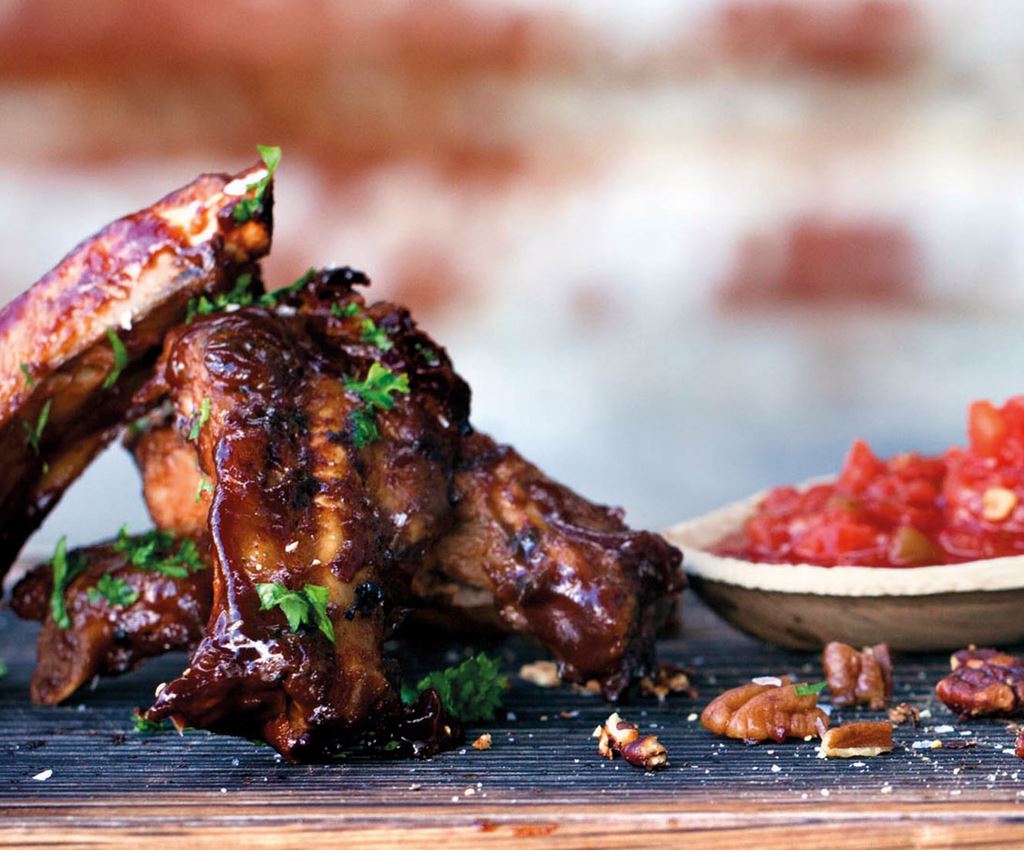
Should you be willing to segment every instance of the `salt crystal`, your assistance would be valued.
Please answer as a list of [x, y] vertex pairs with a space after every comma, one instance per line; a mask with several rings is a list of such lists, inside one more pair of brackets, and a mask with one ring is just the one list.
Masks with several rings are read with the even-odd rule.
[[31, 777], [33, 780], [40, 781], [45, 781], [49, 779], [53, 774], [53, 769], [46, 769]]

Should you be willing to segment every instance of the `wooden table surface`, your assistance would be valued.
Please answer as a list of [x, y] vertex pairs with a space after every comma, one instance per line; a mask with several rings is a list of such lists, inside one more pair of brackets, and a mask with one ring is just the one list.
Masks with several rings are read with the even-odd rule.
[[[490, 726], [494, 745], [487, 752], [466, 747], [428, 761], [392, 761], [356, 756], [329, 765], [293, 766], [281, 762], [269, 748], [201, 732], [141, 735], [132, 731], [132, 708], [145, 703], [154, 686], [180, 670], [182, 656], [162, 658], [122, 679], [105, 680], [58, 709], [34, 707], [26, 700], [36, 626], [16, 622], [7, 611], [0, 618], [0, 653], [11, 667], [0, 688], [0, 846], [254, 848], [286, 846], [419, 847], [442, 841], [447, 850], [486, 846], [620, 848], [668, 846], [731, 848], [968, 847], [1024, 845], [1024, 786], [1005, 721], [958, 721], [933, 698], [933, 685], [949, 666], [945, 655], [896, 658], [896, 698], [932, 712], [919, 729], [898, 727], [896, 752], [872, 760], [818, 760], [813, 741], [751, 746], [714, 737], [692, 719], [712, 696], [753, 676], [794, 673], [805, 679], [820, 679], [818, 657], [778, 650], [741, 635], [717, 620], [693, 598], [688, 598], [683, 636], [663, 641], [662, 657], [694, 667], [700, 698], [638, 699], [620, 709], [623, 716], [658, 734], [669, 750], [670, 768], [652, 774], [598, 758], [591, 731], [609, 712], [601, 700], [564, 688], [542, 690], [515, 677], [506, 702], [511, 716]], [[474, 646], [503, 654], [511, 672], [531, 656], [530, 646], [508, 642]], [[418, 663], [429, 666], [442, 662], [444, 650], [417, 640]], [[934, 740], [975, 742], [966, 748], [923, 748], [922, 743]], [[833, 713], [834, 720], [878, 716], [860, 709]], [[483, 729], [469, 729], [470, 742]], [[48, 780], [33, 779], [51, 769]]]

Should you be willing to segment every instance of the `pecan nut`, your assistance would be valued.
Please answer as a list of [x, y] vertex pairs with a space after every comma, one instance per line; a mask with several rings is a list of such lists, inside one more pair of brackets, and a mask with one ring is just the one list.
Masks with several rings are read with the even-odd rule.
[[858, 651], [852, 646], [833, 641], [825, 647], [822, 659], [825, 675], [832, 697], [833, 704], [840, 706], [867, 704], [874, 710], [882, 710], [892, 695], [892, 664], [888, 646], [884, 643]]
[[1006, 666], [1020, 665], [1020, 660], [1016, 657], [992, 648], [978, 648], [972, 643], [968, 648], [954, 652], [950, 659], [951, 671], [964, 666], [980, 667], [984, 662]]
[[641, 736], [638, 727], [634, 724], [624, 720], [616, 713], [612, 713], [604, 724], [595, 728], [592, 737], [598, 738], [598, 751], [601, 756], [611, 760], [617, 751], [628, 763], [649, 771], [667, 765], [668, 756], [667, 751], [654, 735]]
[[876, 722], [853, 722], [823, 731], [820, 751], [825, 758], [873, 757], [893, 750], [893, 723], [886, 721]]
[[1024, 662], [1013, 656], [991, 649], [977, 649], [972, 646], [953, 655], [951, 659], [952, 672], [942, 679], [936, 686], [936, 694], [943, 703], [962, 717], [993, 715], [1010, 716], [1024, 712]]
[[788, 738], [803, 738], [819, 735], [819, 724], [823, 729], [828, 727], [828, 715], [817, 706], [817, 693], [798, 694], [795, 686], [787, 679], [780, 679], [778, 684], [750, 684], [731, 689], [716, 697], [704, 710], [701, 716], [701, 724], [713, 733], [750, 742], [756, 742], [770, 739], [779, 743]]

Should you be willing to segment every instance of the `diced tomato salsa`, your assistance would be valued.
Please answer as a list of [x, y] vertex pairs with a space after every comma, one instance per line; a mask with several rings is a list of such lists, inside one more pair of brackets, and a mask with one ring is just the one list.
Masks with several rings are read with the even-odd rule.
[[1024, 395], [1009, 399], [1001, 409], [983, 400], [969, 407], [968, 448], [952, 448], [936, 458], [910, 453], [880, 460], [863, 440], [855, 441], [835, 482], [800, 489], [789, 486], [776, 487], [763, 498], [740, 532], [715, 545], [714, 552], [756, 562], [907, 567], [957, 563], [1024, 553]]

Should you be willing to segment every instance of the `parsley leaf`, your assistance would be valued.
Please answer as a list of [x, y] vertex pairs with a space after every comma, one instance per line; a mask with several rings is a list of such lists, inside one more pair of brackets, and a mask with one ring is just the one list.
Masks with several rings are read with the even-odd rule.
[[436, 690], [445, 710], [463, 723], [494, 720], [495, 712], [502, 704], [502, 696], [508, 685], [507, 676], [499, 673], [500, 663], [497, 659], [491, 659], [482, 652], [456, 666], [432, 672], [420, 680], [415, 690], [402, 687], [402, 699], [407, 703], [411, 703], [425, 690], [432, 688]]
[[356, 394], [364, 404], [363, 408], [353, 411], [349, 417], [355, 448], [361, 448], [379, 438], [379, 431], [374, 414], [375, 410], [391, 410], [395, 404], [394, 393], [408, 394], [410, 390], [408, 378], [404, 373], [397, 374], [378, 363], [372, 363], [363, 382], [350, 378], [345, 379], [345, 388]]
[[382, 351], [387, 351], [393, 348], [393, 343], [389, 337], [386, 329], [376, 325], [373, 319], [368, 317], [363, 319], [362, 324], [362, 340], [373, 345]]
[[337, 318], [345, 318], [355, 316], [359, 311], [359, 305], [354, 301], [350, 301], [343, 307], [337, 302], [332, 303], [330, 309], [331, 315]]
[[407, 394], [410, 392], [408, 376], [403, 373], [396, 374], [389, 369], [376, 362], [370, 366], [366, 378], [360, 381], [350, 378], [345, 378], [345, 385], [348, 390], [355, 393], [369, 409], [391, 410], [394, 406], [396, 400], [392, 397], [393, 393]]
[[281, 298], [285, 296], [297, 293], [306, 286], [316, 273], [316, 269], [310, 266], [305, 273], [290, 285], [270, 292], [264, 293], [258, 300], [259, 305], [268, 307], [276, 305]]
[[248, 306], [253, 303], [254, 297], [251, 291], [252, 273], [243, 273], [238, 276], [232, 288], [228, 292], [216, 294], [212, 301], [204, 295], [189, 300], [186, 312], [186, 324], [190, 324], [197, 316], [207, 315], [224, 309], [231, 305], [242, 307]]
[[26, 363], [20, 363], [20, 369], [25, 378], [26, 387], [30, 389], [34, 386], [35, 378], [30, 369], [29, 365]]
[[52, 399], [46, 402], [41, 409], [35, 425], [31, 425], [23, 419], [21, 423], [26, 435], [26, 442], [37, 457], [40, 453], [40, 445], [41, 437], [49, 418], [52, 401]]
[[2, 659], [0, 659], [0, 678], [5, 677], [8, 671], [8, 667], [6, 662]]
[[280, 147], [274, 146], [256, 145], [266, 169], [266, 174], [260, 179], [248, 185], [247, 190], [253, 190], [253, 197], [241, 199], [232, 210], [232, 216], [237, 223], [244, 223], [261, 211], [263, 199], [270, 182], [280, 163], [282, 154]]
[[188, 441], [193, 441], [197, 440], [202, 429], [209, 420], [210, 416], [210, 397], [204, 397], [201, 402], [200, 409], [198, 417], [193, 420], [188, 436]]
[[160, 573], [171, 577], [184, 578], [191, 572], [196, 572], [206, 568], [200, 556], [195, 542], [189, 539], [182, 540], [175, 553], [174, 549], [177, 538], [169, 532], [154, 529], [140, 535], [131, 536], [128, 532], [127, 525], [123, 525], [119, 530], [118, 535], [113, 547], [117, 551], [126, 554], [131, 565], [137, 568]]
[[121, 373], [128, 364], [128, 358], [126, 349], [116, 330], [110, 327], [106, 333], [108, 339], [111, 345], [113, 354], [113, 369], [107, 376], [102, 385], [102, 389], [109, 389], [113, 387], [119, 378]]
[[71, 622], [65, 606], [65, 593], [68, 586], [74, 579], [84, 571], [87, 565], [87, 559], [79, 553], [68, 554], [66, 536], [62, 536], [56, 545], [54, 554], [50, 560], [52, 572], [52, 588], [49, 601], [51, 614], [56, 625], [61, 629], [70, 628]]
[[133, 588], [122, 578], [113, 576], [109, 573], [104, 573], [100, 578], [95, 586], [87, 589], [87, 596], [90, 602], [96, 603], [102, 598], [106, 599], [109, 604], [114, 607], [123, 607], [133, 604], [139, 597], [138, 591]]
[[799, 696], [816, 695], [821, 693], [827, 686], [827, 681], [822, 681], [815, 683], [798, 683], [794, 686], [796, 695]]
[[162, 731], [170, 727], [170, 722], [165, 720], [157, 721], [152, 721], [140, 712], [137, 709], [133, 715], [133, 726], [136, 733], [147, 735]]
[[322, 585], [306, 584], [301, 591], [292, 591], [280, 584], [272, 583], [257, 583], [256, 588], [261, 603], [260, 610], [269, 610], [277, 606], [285, 614], [291, 632], [298, 632], [303, 625], [315, 625], [333, 644], [335, 640], [333, 625], [327, 613], [328, 589]]

